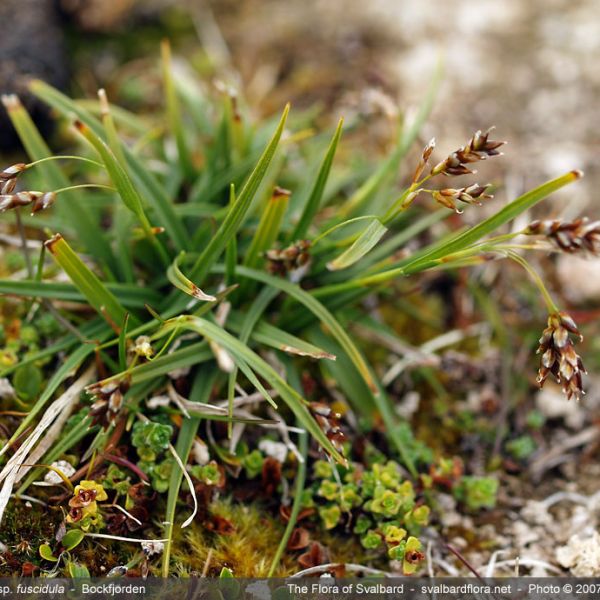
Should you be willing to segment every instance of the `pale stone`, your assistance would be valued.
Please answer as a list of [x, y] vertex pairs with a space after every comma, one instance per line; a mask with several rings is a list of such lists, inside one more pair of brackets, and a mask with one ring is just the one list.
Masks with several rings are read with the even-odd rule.
[[585, 538], [579, 535], [573, 535], [565, 546], [557, 547], [556, 554], [556, 559], [562, 567], [568, 568], [573, 575], [579, 577], [595, 577], [600, 576], [600, 535], [596, 530], [591, 537]]
[[556, 267], [558, 277], [565, 295], [573, 302], [578, 303], [597, 300], [600, 299], [600, 258], [587, 258], [563, 254], [558, 259]]

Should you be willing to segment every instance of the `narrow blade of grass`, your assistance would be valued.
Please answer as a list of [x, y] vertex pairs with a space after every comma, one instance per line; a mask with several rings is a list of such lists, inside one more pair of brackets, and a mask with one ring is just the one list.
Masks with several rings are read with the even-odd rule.
[[253, 237], [249, 248], [245, 255], [243, 264], [254, 269], [259, 263], [263, 253], [272, 247], [279, 233], [288, 204], [289, 200], [289, 193], [280, 191], [276, 188], [267, 204], [266, 209], [262, 213], [257, 229]]
[[163, 40], [161, 44], [162, 69], [166, 106], [167, 119], [170, 128], [175, 138], [179, 160], [185, 176], [188, 180], [192, 180], [194, 176], [194, 169], [191, 157], [186, 140], [185, 129], [182, 118], [180, 105], [172, 75], [171, 52], [170, 45], [168, 40]]
[[117, 380], [124, 376], [131, 376], [131, 382], [135, 384], [144, 382], [161, 377], [175, 370], [204, 363], [212, 359], [213, 355], [206, 342], [198, 342], [172, 352], [123, 372], [106, 379], [105, 381]]
[[[132, 177], [141, 190], [152, 209], [157, 215], [159, 224], [163, 226], [178, 250], [187, 249], [187, 235], [183, 224], [175, 212], [170, 197], [152, 173], [145, 168], [142, 163], [127, 147], [123, 145], [123, 152], [130, 168]], [[87, 110], [51, 86], [39, 80], [33, 80], [29, 87], [32, 93], [62, 114], [65, 118], [71, 118], [73, 114], [90, 128], [98, 136], [102, 138], [104, 134], [104, 129], [100, 121]]]
[[[270, 303], [277, 296], [279, 292], [271, 288], [263, 288], [252, 304], [246, 315], [242, 325], [239, 338], [241, 343], [246, 345], [256, 324]], [[237, 368], [229, 375], [228, 390], [228, 405], [229, 417], [233, 416], [233, 398], [237, 376]], [[276, 407], [270, 395], [262, 387], [257, 387], [255, 382], [250, 379], [252, 382], [268, 401]], [[231, 435], [232, 429], [230, 424], [228, 430], [229, 437]]]
[[356, 263], [372, 249], [386, 233], [387, 229], [378, 219], [374, 219], [363, 231], [350, 247], [345, 250], [342, 254], [332, 261], [327, 264], [327, 268], [332, 271], [344, 269]]
[[507, 205], [499, 211], [474, 227], [468, 229], [432, 251], [420, 256], [415, 260], [408, 259], [403, 266], [404, 273], [409, 274], [423, 270], [427, 267], [428, 263], [435, 260], [467, 248], [534, 206], [559, 189], [579, 179], [583, 175], [581, 171], [570, 171], [527, 192]]
[[298, 463], [294, 487], [294, 498], [288, 522], [285, 530], [272, 561], [267, 577], [272, 577], [281, 559], [282, 554], [286, 548], [296, 524], [302, 505], [302, 495], [305, 487], [307, 468], [308, 438], [307, 433], [303, 431], [299, 433], [299, 451], [304, 461]]
[[275, 389], [302, 425], [333, 458], [342, 464], [347, 464], [345, 460], [332, 444], [308, 410], [306, 400], [286, 383], [271, 366], [244, 344], [220, 327], [203, 319], [184, 315], [169, 321], [157, 335], [167, 335], [171, 329], [179, 327], [195, 331], [204, 337], [217, 343], [233, 355], [239, 356], [259, 375], [271, 386]]
[[[123, 323], [127, 311], [117, 299], [76, 254], [59, 233], [45, 243], [47, 248], [55, 260], [67, 274], [73, 283], [85, 297], [89, 303], [109, 324], [117, 329], [119, 324]], [[139, 324], [136, 318], [132, 316], [130, 321], [135, 325]]]
[[238, 275], [250, 278], [281, 290], [295, 299], [303, 305], [311, 312], [329, 329], [333, 337], [337, 339], [341, 346], [348, 355], [369, 388], [374, 394], [378, 394], [378, 389], [374, 382], [366, 362], [362, 355], [344, 329], [331, 313], [315, 298], [303, 290], [297, 285], [286, 280], [246, 267], [240, 266], [238, 270]]
[[[304, 356], [316, 359], [326, 359], [335, 361], [337, 357], [321, 348], [264, 321], [259, 321], [252, 331], [250, 338], [257, 343], [263, 344], [291, 355]], [[227, 321], [227, 326], [239, 334], [244, 322], [244, 317], [239, 313], [231, 312]]]
[[180, 270], [179, 265], [185, 256], [185, 252], [182, 252], [169, 267], [167, 270], [167, 277], [174, 286], [185, 293], [199, 300], [204, 301], [212, 302], [216, 300], [216, 297], [205, 293], [196, 285], [185, 276]]
[[341, 136], [343, 124], [343, 120], [341, 118], [321, 164], [317, 177], [304, 208], [301, 216], [290, 238], [291, 241], [302, 239], [306, 236], [308, 229], [319, 209], [327, 181], [328, 180], [336, 150]]
[[[73, 302], [83, 302], [87, 300], [82, 292], [73, 284], [60, 282], [37, 282], [33, 280], [25, 280], [15, 281], [8, 279], [0, 279], [0, 293], [4, 294], [34, 298], [45, 298]], [[143, 309], [146, 304], [152, 305], [160, 302], [161, 296], [156, 291], [129, 284], [106, 283], [105, 287], [111, 292], [124, 307]]]
[[[173, 469], [170, 480], [165, 519], [164, 538], [169, 541], [165, 543], [162, 560], [162, 577], [168, 577], [169, 573], [171, 547], [175, 522], [176, 507], [183, 478], [183, 474], [180, 469]], [[186, 464], [201, 420], [201, 417], [194, 416], [184, 420], [178, 435], [175, 450], [184, 465]], [[194, 379], [189, 398], [190, 402], [208, 403], [217, 373], [216, 369], [205, 368], [199, 370]]]
[[289, 110], [289, 104], [285, 109], [275, 132], [254, 169], [215, 235], [211, 239], [208, 245], [197, 260], [192, 270], [192, 276], [201, 285], [215, 262], [224, 250], [239, 228], [265, 175], [274, 155], [283, 131]]

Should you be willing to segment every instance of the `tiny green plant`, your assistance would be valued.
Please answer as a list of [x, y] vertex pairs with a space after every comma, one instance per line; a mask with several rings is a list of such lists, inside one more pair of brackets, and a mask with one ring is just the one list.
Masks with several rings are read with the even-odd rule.
[[[522, 266], [538, 287], [550, 315], [540, 343], [539, 384], [552, 375], [571, 399], [583, 395], [583, 364], [573, 344], [581, 336], [573, 319], [559, 308], [522, 252], [528, 250], [600, 254], [600, 225], [586, 221], [536, 221], [521, 231], [502, 233], [499, 229], [582, 175], [571, 171], [518, 196], [469, 229], [456, 228], [449, 216], [491, 201], [490, 186], [462, 180], [451, 188], [442, 182], [473, 175], [473, 165], [502, 155], [490, 129], [476, 132], [463, 146], [434, 162], [435, 141], [427, 143], [401, 192], [392, 176], [418, 135], [432, 100], [434, 84], [415, 123], [396, 123], [399, 133], [390, 157], [380, 166], [361, 157], [366, 180], [335, 166], [343, 132], [342, 120], [331, 135], [295, 136], [311, 116], [284, 108], [280, 117], [253, 124], [243, 101], [219, 90], [190, 99], [171, 67], [169, 45], [162, 45], [166, 114], [145, 117], [168, 124], [163, 136], [136, 144], [136, 117], [113, 108], [101, 91], [96, 112], [38, 80], [30, 90], [72, 125], [72, 135], [82, 143], [75, 155], [54, 155], [15, 95], [2, 100], [30, 158], [0, 171], [0, 214], [13, 224], [22, 242], [24, 275], [0, 278], [0, 293], [25, 298], [20, 338], [3, 341], [0, 376], [10, 378], [19, 415], [1, 452], [0, 520], [15, 486], [21, 495], [41, 476], [42, 466], [77, 451], [74, 494], [63, 502], [71, 529], [58, 547], [40, 547], [43, 560], [56, 562], [81, 533], [141, 541], [128, 535], [135, 531], [156, 532], [152, 522], [165, 523], [160, 535], [162, 576], [172, 572], [171, 554], [174, 536], [203, 514], [203, 493], [225, 484], [224, 472], [255, 481], [273, 462], [257, 449], [241, 455], [242, 438], [264, 427], [280, 432], [285, 464], [291, 452], [297, 484], [287, 542], [300, 509], [313, 507], [320, 527], [332, 532], [349, 525], [366, 552], [399, 562], [405, 575], [415, 573], [424, 558], [420, 532], [430, 519], [430, 507], [422, 490], [433, 457], [395, 410], [393, 392], [383, 383], [371, 343], [363, 343], [351, 331], [355, 320], [372, 334], [402, 343], [393, 327], [362, 319], [363, 301], [368, 295], [386, 303], [396, 281], [423, 273], [481, 264], [504, 257]], [[496, 478], [460, 476], [452, 492], [470, 511], [494, 507], [498, 483]], [[352, 459], [346, 437], [375, 422], [382, 423], [382, 450], [390, 459], [368, 463]], [[423, 244], [418, 233], [442, 221], [440, 238]], [[516, 441], [508, 448], [520, 459], [532, 448]], [[300, 450], [307, 435], [320, 458]], [[8, 458], [7, 450], [20, 441], [20, 451]], [[306, 482], [306, 461], [312, 461], [311, 481]]]

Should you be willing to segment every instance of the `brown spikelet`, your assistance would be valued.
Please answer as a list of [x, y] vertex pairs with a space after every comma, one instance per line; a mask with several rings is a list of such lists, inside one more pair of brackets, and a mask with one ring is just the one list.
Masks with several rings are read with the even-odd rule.
[[485, 193], [490, 186], [486, 185], [482, 186], [476, 183], [467, 187], [461, 188], [449, 188], [433, 191], [432, 196], [437, 202], [453, 210], [458, 213], [462, 212], [456, 207], [456, 200], [468, 204], [474, 204], [481, 205], [483, 200], [492, 198], [493, 196]]
[[0, 173], [0, 195], [7, 195], [12, 194], [16, 186], [18, 176], [29, 167], [24, 163], [18, 163], [8, 167], [1, 172]]
[[342, 445], [345, 440], [345, 436], [340, 427], [340, 423], [341, 415], [332, 410], [327, 404], [319, 402], [312, 402], [309, 407], [310, 411], [322, 430], [333, 445], [338, 451], [343, 452], [343, 447]]
[[34, 214], [40, 211], [48, 208], [53, 205], [56, 200], [56, 193], [52, 192], [46, 192], [34, 200], [31, 210], [32, 214]]
[[542, 235], [558, 249], [570, 253], [585, 253], [595, 255], [600, 255], [600, 221], [595, 221], [591, 222], [586, 218], [582, 218], [572, 221], [548, 220], [536, 220], [529, 225], [525, 233], [528, 235]]
[[577, 401], [584, 394], [582, 383], [582, 374], [586, 372], [581, 359], [574, 349], [570, 334], [577, 336], [581, 342], [582, 338], [575, 322], [567, 313], [560, 312], [549, 315], [548, 326], [543, 332], [537, 352], [542, 357], [537, 379], [541, 388], [549, 375], [552, 374], [558, 383], [562, 385], [563, 391], [569, 400], [573, 396]]
[[431, 175], [436, 175], [441, 173], [447, 176], [454, 176], [474, 173], [465, 165], [487, 159], [489, 157], [500, 155], [498, 148], [504, 144], [504, 141], [495, 141], [489, 140], [489, 136], [494, 127], [492, 127], [484, 133], [477, 131], [466, 145], [452, 153], [443, 161], [437, 164], [431, 171]]
[[307, 265], [310, 260], [310, 256], [309, 252], [311, 244], [309, 240], [300, 240], [284, 249], [271, 249], [266, 252], [266, 257], [268, 262], [267, 267], [270, 273], [282, 276], [286, 276], [287, 274], [298, 270]]
[[422, 174], [435, 147], [436, 142], [434, 137], [429, 142], [425, 147], [423, 151], [420, 159], [415, 171], [412, 179], [412, 183], [416, 183], [418, 181]]
[[109, 425], [114, 424], [124, 404], [124, 394], [129, 390], [129, 381], [125, 379], [119, 382], [116, 381], [105, 384], [101, 382], [88, 386], [87, 391], [95, 397], [95, 401], [92, 405], [89, 413], [92, 418], [92, 425], [100, 424], [106, 429]]
[[4, 194], [0, 195], [0, 213], [10, 209], [14, 209], [19, 207], [31, 205], [32, 214], [50, 207], [55, 201], [57, 195], [53, 192], [22, 191], [14, 194]]
[[6, 181], [10, 180], [15, 179], [24, 171], [29, 167], [24, 163], [17, 163], [6, 168], [0, 172], [0, 181]]

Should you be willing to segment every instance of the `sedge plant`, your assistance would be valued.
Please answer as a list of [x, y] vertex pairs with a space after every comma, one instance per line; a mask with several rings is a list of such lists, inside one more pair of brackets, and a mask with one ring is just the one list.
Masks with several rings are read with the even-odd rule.
[[[198, 485], [218, 490], [225, 469], [238, 474], [245, 464], [257, 476], [261, 468], [237, 451], [244, 434], [263, 429], [280, 433], [297, 472], [291, 521], [269, 572], [274, 574], [305, 498], [309, 443], [320, 452], [323, 476], [313, 484], [320, 519], [328, 530], [350, 519], [365, 549], [383, 548], [412, 574], [421, 558], [418, 530], [430, 511], [414, 494], [420, 468], [430, 460], [397, 412], [377, 366], [369, 361], [369, 348], [350, 333], [351, 322], [367, 296], [385, 299], [397, 281], [428, 271], [464, 267], [503, 257], [521, 264], [540, 288], [550, 316], [540, 344], [540, 382], [553, 375], [571, 398], [581, 396], [583, 366], [570, 337], [580, 335], [573, 320], [559, 309], [522, 253], [526, 249], [599, 252], [598, 224], [535, 222], [522, 232], [501, 233], [503, 227], [582, 174], [573, 170], [524, 193], [472, 227], [456, 229], [446, 218], [463, 207], [472, 210], [490, 199], [490, 187], [472, 181], [473, 165], [501, 154], [491, 131], [476, 132], [464, 146], [435, 162], [435, 141], [426, 145], [407, 185], [398, 193], [397, 174], [428, 115], [437, 84], [435, 80], [414, 123], [397, 122], [392, 150], [379, 166], [368, 161], [350, 170], [341, 156], [344, 121], [329, 135], [312, 131], [310, 115], [285, 108], [279, 117], [254, 123], [242, 99], [220, 90], [210, 93], [178, 80], [166, 43], [161, 54], [166, 114], [138, 116], [112, 106], [101, 90], [97, 104], [76, 102], [40, 80], [31, 83], [31, 91], [71, 125], [76, 151], [68, 155], [53, 154], [16, 96], [2, 98], [30, 161], [6, 167], [0, 174], [0, 212], [20, 235], [26, 263], [25, 275], [0, 279], [0, 293], [25, 299], [23, 320], [34, 325], [50, 314], [56, 325], [44, 341], [3, 366], [1, 377], [13, 377], [27, 367], [41, 368], [44, 382], [29, 395], [0, 452], [0, 519], [12, 495], [32, 494], [32, 487], [55, 462], [77, 451], [72, 473], [57, 478], [65, 490], [66, 525], [88, 535], [142, 543], [151, 518], [165, 524], [151, 543], [160, 546], [163, 576], [172, 572], [171, 546], [175, 530], [186, 527], [203, 512]], [[382, 423], [389, 451], [398, 462], [374, 472], [353, 468], [346, 441], [351, 425], [342, 412], [351, 411], [364, 424]], [[317, 397], [302, 383], [305, 372], [336, 381], [337, 397]], [[200, 475], [187, 466], [201, 454], [203, 423], [213, 432]], [[442, 222], [440, 239], [419, 246], [419, 234]], [[18, 440], [22, 449], [18, 464], [7, 452]], [[181, 501], [188, 493], [190, 514], [181, 517]], [[338, 468], [355, 479], [337, 480]], [[455, 176], [471, 180], [449, 187]], [[392, 327], [377, 334], [398, 337]], [[521, 243], [523, 234], [541, 242]], [[340, 500], [343, 490], [355, 496]]]

